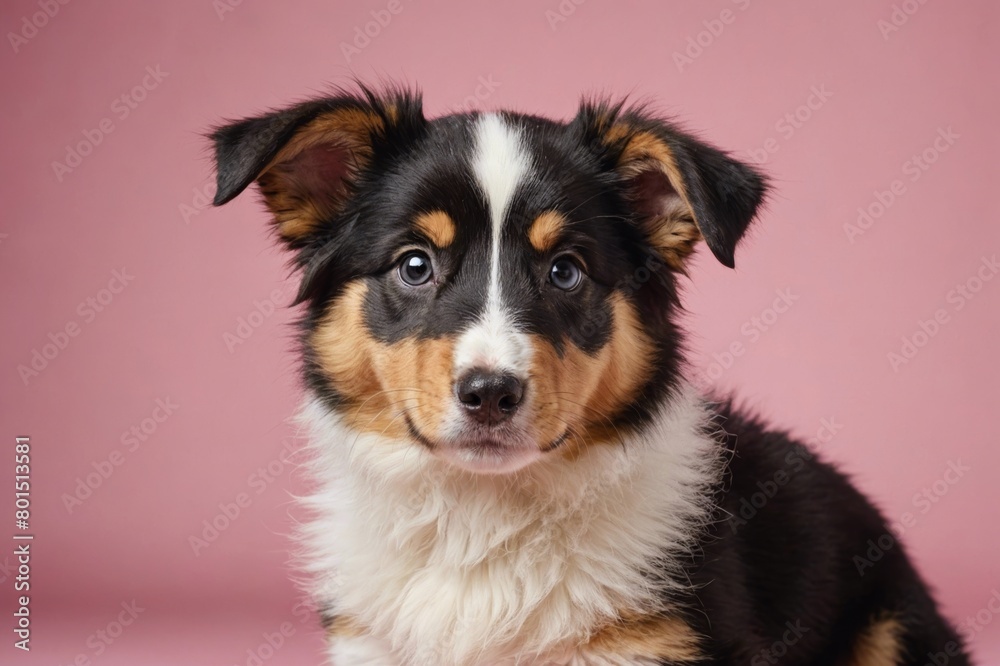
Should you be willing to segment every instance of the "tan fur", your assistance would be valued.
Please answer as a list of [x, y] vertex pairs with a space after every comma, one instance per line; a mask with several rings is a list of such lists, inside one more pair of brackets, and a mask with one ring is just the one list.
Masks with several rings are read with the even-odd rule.
[[693, 251], [696, 243], [702, 238], [687, 192], [686, 185], [671, 149], [663, 140], [649, 132], [636, 130], [625, 123], [620, 123], [607, 129], [604, 135], [604, 141], [609, 144], [624, 143], [617, 168], [626, 177], [634, 177], [654, 169], [664, 174], [678, 195], [678, 200], [659, 216], [647, 222], [650, 239], [668, 264], [676, 270], [683, 271], [685, 260]]
[[350, 149], [354, 158], [362, 165], [371, 157], [371, 137], [385, 131], [384, 121], [376, 114], [370, 111], [347, 108], [321, 114], [298, 131], [273, 160], [270, 166], [289, 160], [308, 148], [321, 144], [331, 144]]
[[901, 624], [893, 618], [887, 617], [875, 621], [863, 632], [859, 636], [856, 641], [851, 659], [847, 662], [847, 666], [897, 666], [901, 663], [902, 651], [900, 642], [903, 632]]
[[443, 211], [434, 211], [420, 214], [413, 223], [437, 248], [446, 248], [453, 242], [456, 234], [456, 227], [454, 222], [448, 214]]
[[529, 240], [535, 250], [541, 253], [547, 252], [554, 247], [566, 223], [565, 219], [560, 213], [553, 211], [547, 211], [538, 216], [533, 222], [528, 233]]
[[264, 174], [257, 180], [266, 204], [272, 215], [279, 234], [283, 240], [290, 241], [303, 237], [316, 228], [324, 216], [324, 208], [316, 205], [301, 189], [294, 186], [288, 178], [284, 178], [280, 171], [272, 171]]
[[331, 620], [326, 626], [327, 635], [330, 637], [345, 638], [357, 638], [365, 635], [368, 633], [364, 627], [352, 618], [345, 616], [338, 615]]
[[320, 115], [297, 132], [259, 176], [258, 182], [266, 204], [273, 215], [281, 237], [286, 240], [295, 240], [312, 231], [326, 217], [337, 211], [347, 193], [346, 187], [331, 188], [330, 195], [319, 200], [313, 199], [302, 184], [296, 180], [292, 172], [282, 166], [306, 150], [321, 145], [328, 145], [333, 149], [345, 150], [347, 174], [354, 174], [371, 160], [371, 137], [385, 131], [384, 122], [377, 114], [359, 109], [341, 109]]
[[363, 320], [363, 304], [367, 290], [363, 282], [354, 282], [347, 287], [330, 308], [314, 332], [311, 342], [320, 366], [333, 385], [352, 408], [345, 410], [346, 423], [357, 431], [380, 433], [397, 441], [405, 441], [409, 436], [404, 411], [422, 434], [433, 439], [443, 426], [443, 407], [451, 400], [453, 340], [449, 338], [425, 340], [406, 339], [394, 344], [384, 344], [369, 336]]
[[562, 448], [565, 456], [573, 457], [589, 444], [619, 442], [620, 436], [610, 419], [632, 400], [649, 376], [650, 360], [653, 354], [653, 343], [643, 330], [634, 307], [618, 294], [612, 298], [613, 333], [609, 342], [595, 355], [586, 354], [567, 341], [561, 358], [551, 343], [538, 336], [531, 336], [534, 352], [529, 378], [537, 403], [536, 427], [539, 433], [539, 446], [544, 447], [569, 429], [571, 435]]
[[436, 440], [444, 426], [445, 407], [453, 399], [452, 388], [452, 362], [454, 341], [451, 337], [425, 340], [406, 339], [394, 345], [377, 344], [372, 361], [384, 389], [387, 402], [406, 400], [402, 405], [418, 432], [432, 441]]
[[635, 659], [655, 659], [681, 663], [699, 661], [702, 656], [698, 648], [698, 638], [692, 628], [677, 617], [650, 616], [644, 618], [624, 619], [618, 623], [605, 628], [593, 636], [587, 645], [587, 650], [600, 654], [608, 654]]
[[389, 402], [381, 393], [380, 383], [371, 363], [372, 350], [377, 343], [367, 334], [363, 321], [363, 303], [367, 290], [363, 282], [355, 282], [348, 285], [332, 305], [314, 331], [310, 342], [318, 363], [337, 391], [354, 408], [345, 411], [345, 417], [352, 426], [362, 431], [387, 429], [387, 434], [405, 434], [401, 424], [390, 430], [393, 425], [392, 414], [386, 414]]

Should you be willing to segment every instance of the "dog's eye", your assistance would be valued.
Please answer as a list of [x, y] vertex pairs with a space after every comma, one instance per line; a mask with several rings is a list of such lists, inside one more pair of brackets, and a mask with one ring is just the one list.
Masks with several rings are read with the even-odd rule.
[[551, 266], [549, 276], [553, 285], [562, 290], [569, 291], [576, 288], [582, 280], [583, 276], [583, 272], [576, 260], [568, 256], [564, 256], [556, 259]]
[[400, 261], [398, 272], [401, 280], [405, 283], [412, 286], [419, 286], [424, 284], [430, 280], [433, 275], [432, 265], [429, 258], [424, 252], [414, 251], [404, 255]]

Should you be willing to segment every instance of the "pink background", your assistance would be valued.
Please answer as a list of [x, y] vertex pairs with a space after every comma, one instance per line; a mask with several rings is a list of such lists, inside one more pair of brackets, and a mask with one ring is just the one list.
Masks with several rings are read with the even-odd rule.
[[[825, 420], [837, 431], [816, 446], [851, 473], [894, 521], [911, 514], [904, 539], [955, 622], [979, 612], [984, 625], [971, 646], [983, 663], [1000, 663], [1000, 621], [986, 608], [1000, 585], [996, 421], [1000, 279], [976, 283], [982, 260], [1000, 253], [996, 167], [1000, 5], [988, 1], [900, 3], [916, 13], [884, 37], [878, 23], [893, 20], [891, 0], [814, 5], [790, 1], [632, 2], [602, 0], [546, 2], [465, 3], [402, 0], [399, 12], [349, 59], [342, 50], [388, 2], [137, 2], [68, 3], [15, 52], [8, 36], [1, 48], [3, 141], [0, 311], [4, 314], [0, 362], [3, 464], [0, 474], [0, 540], [12, 533], [13, 436], [29, 433], [34, 446], [33, 650], [29, 658], [11, 648], [11, 545], [0, 548], [2, 662], [66, 665], [82, 654], [94, 664], [247, 664], [267, 634], [286, 628], [284, 643], [264, 664], [318, 664], [321, 643], [310, 619], [293, 610], [299, 596], [287, 573], [291, 494], [299, 485], [282, 447], [294, 434], [285, 421], [299, 399], [288, 308], [280, 307], [230, 352], [225, 338], [275, 290], [283, 307], [291, 289], [282, 254], [269, 242], [263, 212], [250, 195], [219, 211], [201, 208], [211, 169], [201, 132], [215, 122], [286, 104], [354, 74], [372, 82], [384, 77], [420, 84], [430, 115], [466, 107], [479, 89], [484, 107], [509, 107], [568, 118], [581, 92], [628, 92], [650, 97], [709, 139], [747, 159], [765, 160], [777, 191], [732, 272], [701, 255], [687, 290], [696, 367], [799, 436], [816, 439]], [[197, 557], [188, 541], [242, 492], [251, 504]], [[122, 464], [70, 514], [62, 498], [117, 449]], [[24, 382], [17, 368], [73, 322], [80, 328], [43, 371]], [[52, 166], [107, 118], [114, 129], [61, 181]], [[947, 319], [908, 362], [894, 369], [887, 358], [941, 309]], [[153, 415], [157, 398], [179, 405], [133, 452], [121, 435]], [[20, 32], [39, 8], [35, 0], [7, 0], [0, 11], [2, 32]], [[94, 637], [133, 599], [144, 611], [109, 647]], [[78, 309], [122, 269], [135, 278], [98, 313]], [[844, 231], [898, 179], [896, 198], [860, 236]], [[124, 118], [122, 96], [143, 83], [147, 66], [168, 74]], [[926, 150], [935, 161], [915, 181], [908, 160]], [[797, 298], [783, 314], [770, 311], [777, 289]], [[953, 485], [943, 481], [950, 462], [969, 468]], [[935, 137], [948, 127], [958, 138], [934, 150]], [[914, 496], [938, 482], [933, 505]], [[971, 279], [972, 299], [948, 293]], [[273, 475], [251, 477], [270, 463]], [[678, 66], [675, 52], [695, 56]]]

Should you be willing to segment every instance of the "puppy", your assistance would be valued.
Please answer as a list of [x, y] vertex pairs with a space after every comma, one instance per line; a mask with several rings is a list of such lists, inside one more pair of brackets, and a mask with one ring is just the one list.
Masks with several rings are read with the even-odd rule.
[[[968, 664], [958, 638], [898, 543], [864, 567], [865, 551], [887, 539], [886, 522], [844, 476], [793, 440], [724, 404], [706, 401], [686, 380], [677, 288], [699, 240], [727, 267], [766, 193], [761, 174], [641, 108], [588, 100], [569, 123], [518, 113], [463, 113], [427, 120], [416, 92], [360, 88], [223, 126], [212, 133], [217, 163], [217, 206], [227, 203], [256, 181], [279, 238], [301, 273], [301, 349], [307, 400], [301, 417], [311, 432], [316, 491], [307, 502], [314, 515], [302, 534], [315, 595], [329, 634], [329, 655], [335, 666], [650, 665], [851, 665]], [[776, 492], [748, 518], [742, 504], [769, 482]]]

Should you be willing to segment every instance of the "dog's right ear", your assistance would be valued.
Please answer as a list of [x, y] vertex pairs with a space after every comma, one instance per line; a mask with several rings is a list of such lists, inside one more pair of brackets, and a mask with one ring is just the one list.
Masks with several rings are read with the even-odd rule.
[[419, 93], [393, 90], [381, 95], [363, 87], [359, 94], [346, 94], [302, 103], [287, 109], [217, 127], [210, 136], [214, 144], [218, 187], [212, 204], [219, 206], [233, 199], [256, 180], [280, 237], [291, 248], [303, 247], [345, 207], [361, 179], [382, 160], [390, 158], [423, 132], [426, 125]]

